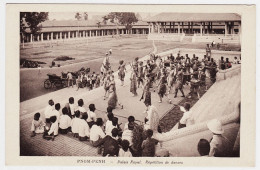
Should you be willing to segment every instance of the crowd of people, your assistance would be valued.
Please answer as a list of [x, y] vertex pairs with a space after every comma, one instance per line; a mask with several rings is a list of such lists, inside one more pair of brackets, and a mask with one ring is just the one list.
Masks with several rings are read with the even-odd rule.
[[[32, 138], [38, 133], [42, 133], [45, 140], [54, 140], [58, 134], [65, 134], [72, 133], [73, 137], [77, 138], [81, 141], [89, 141], [93, 147], [97, 147], [98, 153], [104, 156], [135, 157], [139, 156], [148, 157], [155, 157], [153, 156], [163, 157], [170, 156], [168, 150], [162, 147], [159, 141], [153, 138], [153, 133], [162, 133], [159, 124], [159, 115], [156, 107], [152, 105], [151, 98], [151, 91], [157, 91], [160, 104], [164, 96], [167, 98], [169, 103], [173, 103], [168, 96], [175, 85], [175, 98], [180, 90], [182, 97], [190, 96], [195, 93], [200, 98], [198, 90], [202, 86], [207, 86], [206, 80], [207, 75], [213, 84], [216, 80], [216, 75], [218, 68], [223, 69], [230, 68], [230, 61], [223, 62], [222, 57], [218, 64], [208, 53], [201, 61], [194, 53], [192, 59], [186, 53], [185, 57], [178, 52], [177, 56], [170, 55], [165, 59], [157, 55], [151, 54], [149, 59], [145, 61], [139, 61], [138, 57], [130, 64], [131, 68], [130, 83], [130, 92], [137, 97], [137, 88], [142, 88], [143, 90], [140, 100], [143, 100], [146, 107], [144, 112], [145, 116], [144, 122], [138, 124], [134, 116], [129, 116], [128, 121], [123, 128], [117, 116], [113, 114], [113, 110], [118, 107], [123, 109], [123, 105], [118, 101], [114, 74], [110, 66], [109, 57], [112, 54], [112, 50], [107, 53], [102, 65], [100, 76], [93, 73], [90, 80], [92, 88], [103, 86], [105, 91], [104, 100], [106, 100], [108, 95], [108, 104], [106, 114], [107, 120], [97, 117], [95, 104], [91, 104], [85, 109], [83, 99], [79, 99], [76, 105], [73, 97], [70, 97], [67, 104], [61, 109], [60, 103], [55, 104], [53, 100], [49, 100], [48, 104], [44, 112], [45, 119], [43, 120], [40, 113], [36, 113], [32, 122], [31, 128]], [[208, 123], [208, 128], [213, 132], [213, 137], [210, 142], [205, 139], [201, 139], [198, 144], [198, 153], [202, 156], [227, 156], [227, 144], [226, 139], [222, 137], [223, 131], [221, 123], [217, 120], [213, 120]], [[178, 128], [184, 128], [192, 113], [190, 109], [190, 103], [185, 103], [184, 107], [180, 106], [180, 108], [184, 113], [178, 124]], [[126, 66], [122, 59], [119, 63], [118, 76], [121, 82], [121, 86], [125, 86], [124, 81], [126, 73]], [[182, 90], [184, 85], [190, 85], [190, 93], [186, 96]], [[239, 64], [237, 58], [235, 58], [235, 64]], [[78, 80], [77, 85], [83, 80]], [[224, 62], [225, 68], [222, 66]], [[69, 80], [68, 83], [73, 84]], [[69, 79], [72, 78], [68, 75]]]

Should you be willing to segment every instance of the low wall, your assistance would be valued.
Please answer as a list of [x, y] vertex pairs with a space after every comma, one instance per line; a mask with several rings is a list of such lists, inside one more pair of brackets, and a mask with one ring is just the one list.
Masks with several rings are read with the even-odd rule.
[[181, 42], [183, 38], [184, 35], [183, 34], [179, 34], [178, 36], [178, 34], [168, 33], [162, 33], [158, 34], [149, 34], [148, 36], [148, 40], [159, 40], [170, 41]]
[[210, 42], [215, 41], [217, 43], [229, 43], [240, 44], [240, 36], [238, 35], [227, 35], [229, 36], [221, 35], [204, 35], [202, 36], [194, 34], [194, 36], [192, 38], [192, 42], [199, 42], [212, 43]]

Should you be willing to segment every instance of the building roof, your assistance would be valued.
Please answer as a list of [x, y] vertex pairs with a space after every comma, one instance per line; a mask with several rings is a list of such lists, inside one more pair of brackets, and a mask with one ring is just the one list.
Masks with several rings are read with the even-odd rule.
[[146, 19], [147, 22], [174, 22], [178, 21], [187, 22], [191, 21], [195, 22], [206, 21], [241, 21], [241, 16], [237, 14], [233, 13], [161, 13], [159, 14], [154, 16]]

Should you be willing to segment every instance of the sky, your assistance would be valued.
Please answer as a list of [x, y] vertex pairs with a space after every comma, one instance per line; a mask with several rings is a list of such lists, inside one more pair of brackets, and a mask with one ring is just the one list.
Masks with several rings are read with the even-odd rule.
[[[49, 12], [49, 20], [75, 20], [75, 16], [76, 12]], [[91, 20], [94, 17], [92, 16], [99, 15], [104, 16], [108, 14], [109, 13], [95, 12], [88, 12], [89, 19]], [[156, 14], [156, 13], [139, 13], [143, 19], [144, 18], [145, 18], [150, 14], [150, 16], [152, 16]]]

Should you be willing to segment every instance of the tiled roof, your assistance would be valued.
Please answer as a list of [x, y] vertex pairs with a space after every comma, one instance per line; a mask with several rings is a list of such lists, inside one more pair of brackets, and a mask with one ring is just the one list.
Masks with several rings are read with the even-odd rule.
[[159, 14], [145, 20], [148, 22], [154, 22], [158, 21], [162, 22], [185, 21], [198, 21], [196, 22], [203, 21], [241, 21], [241, 19], [240, 15], [233, 13], [161, 13]]

